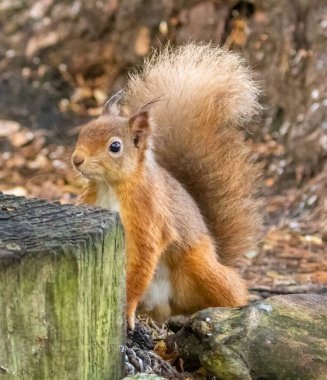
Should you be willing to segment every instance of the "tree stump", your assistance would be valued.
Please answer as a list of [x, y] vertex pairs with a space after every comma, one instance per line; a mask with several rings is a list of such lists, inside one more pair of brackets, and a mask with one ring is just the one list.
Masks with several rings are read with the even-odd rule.
[[107, 379], [114, 380], [122, 378], [122, 359], [121, 346], [124, 342], [125, 324], [124, 310], [125, 296], [125, 281], [123, 243], [123, 231], [118, 218], [115, 214], [97, 208], [52, 204], [40, 200], [9, 196], [0, 193], [0, 374], [2, 379], [100, 380]]
[[327, 332], [326, 324], [327, 304], [327, 296], [310, 294], [304, 295], [293, 295], [275, 296], [242, 308], [212, 308], [201, 311], [193, 315], [177, 334], [168, 338], [168, 346], [177, 345], [180, 354], [184, 362], [185, 369], [193, 370], [202, 366], [218, 379], [229, 380], [282, 379], [321, 380], [326, 379], [327, 371], [327, 348], [326, 344]]

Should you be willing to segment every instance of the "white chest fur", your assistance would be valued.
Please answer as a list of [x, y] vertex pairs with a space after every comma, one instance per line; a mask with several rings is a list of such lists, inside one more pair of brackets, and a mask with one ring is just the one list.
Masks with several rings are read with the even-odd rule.
[[99, 183], [97, 191], [97, 194], [96, 205], [107, 209], [119, 212], [119, 208], [120, 209], [118, 200], [112, 188], [110, 187], [105, 183]]
[[170, 307], [169, 303], [171, 296], [170, 271], [166, 264], [160, 261], [153, 279], [142, 301], [142, 309], [154, 317], [155, 319], [164, 321], [166, 319], [170, 316]]

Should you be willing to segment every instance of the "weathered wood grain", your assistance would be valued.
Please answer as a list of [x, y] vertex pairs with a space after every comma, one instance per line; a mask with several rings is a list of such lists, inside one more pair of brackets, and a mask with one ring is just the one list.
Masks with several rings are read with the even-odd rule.
[[168, 345], [176, 345], [187, 369], [193, 370], [199, 367], [203, 367], [218, 379], [230, 380], [281, 379], [322, 380], [327, 378], [327, 347], [326, 343], [327, 335], [326, 321], [327, 307], [327, 296], [310, 294], [300, 295], [291, 295], [275, 296], [242, 308], [212, 308], [201, 311], [192, 316], [177, 334], [168, 338]]
[[125, 280], [122, 228], [116, 215], [100, 209], [65, 205], [50, 204], [44, 201], [7, 196], [0, 193], [0, 377], [4, 379], [42, 379], [79, 380], [108, 379], [113, 380], [122, 378], [122, 356], [120, 346], [123, 342], [125, 329], [124, 320]]

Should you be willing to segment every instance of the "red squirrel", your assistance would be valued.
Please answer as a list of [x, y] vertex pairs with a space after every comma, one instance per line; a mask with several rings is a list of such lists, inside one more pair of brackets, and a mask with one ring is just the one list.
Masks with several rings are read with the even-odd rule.
[[189, 314], [208, 307], [229, 306], [241, 306], [247, 303], [247, 287], [232, 265], [254, 244], [261, 221], [257, 193], [260, 171], [259, 166], [252, 161], [241, 128], [250, 122], [260, 109], [258, 101], [258, 88], [249, 70], [238, 55], [219, 48], [203, 44], [187, 44], [175, 49], [167, 48], [146, 60], [142, 72], [131, 74], [125, 90], [112, 97], [104, 107], [102, 115], [82, 128], [72, 158], [73, 166], [88, 181], [79, 203], [95, 205], [118, 211], [125, 230], [127, 261], [127, 321], [130, 328], [134, 328], [136, 308], [161, 322], [176, 314]]

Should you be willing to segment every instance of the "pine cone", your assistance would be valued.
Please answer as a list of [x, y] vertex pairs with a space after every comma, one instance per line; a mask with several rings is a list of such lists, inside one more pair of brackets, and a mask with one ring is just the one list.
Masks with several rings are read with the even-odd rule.
[[131, 348], [133, 347], [137, 347], [143, 349], [152, 350], [154, 347], [154, 343], [150, 332], [140, 323], [136, 323], [135, 328], [132, 332], [130, 329], [128, 332], [127, 347]]
[[137, 347], [130, 348], [126, 346], [125, 353], [125, 375], [133, 375], [137, 373], [141, 373], [154, 374], [162, 376], [166, 379], [182, 379], [181, 374], [173, 368], [170, 364], [166, 362], [159, 356], [152, 351], [143, 350]]

